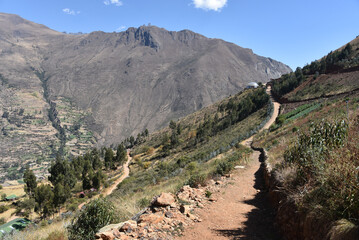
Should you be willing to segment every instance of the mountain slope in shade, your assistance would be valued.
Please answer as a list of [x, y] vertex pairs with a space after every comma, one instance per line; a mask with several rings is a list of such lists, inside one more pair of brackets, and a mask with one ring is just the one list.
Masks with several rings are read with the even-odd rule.
[[[8, 14], [0, 14], [1, 51], [0, 58], [4, 63], [0, 68], [0, 73], [18, 90], [32, 90], [41, 93], [45, 91], [48, 97], [42, 100], [48, 104], [66, 99], [74, 106], [84, 113], [86, 125], [94, 134], [99, 144], [118, 142], [132, 134], [136, 134], [146, 128], [152, 131], [166, 125], [172, 119], [179, 118], [217, 101], [244, 88], [248, 82], [266, 82], [292, 70], [288, 66], [271, 59], [255, 55], [252, 51], [218, 39], [211, 39], [187, 30], [174, 32], [153, 26], [144, 26], [137, 28], [129, 28], [126, 32], [114, 33], [95, 32], [81, 35], [69, 35], [56, 32], [43, 26], [25, 20], [17, 16]], [[59, 118], [60, 124], [63, 119]]]

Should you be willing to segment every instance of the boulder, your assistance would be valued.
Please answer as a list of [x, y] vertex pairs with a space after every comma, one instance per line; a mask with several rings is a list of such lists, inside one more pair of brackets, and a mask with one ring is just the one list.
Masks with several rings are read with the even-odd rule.
[[105, 226], [98, 231], [98, 233], [106, 232], [110, 231], [114, 229], [118, 229], [122, 227], [125, 222], [123, 222], [116, 224], [112, 224]]
[[104, 232], [97, 234], [96, 235], [98, 236], [94, 236], [98, 239], [98, 237], [103, 240], [114, 240], [116, 238], [112, 232], [113, 231], [107, 231], [109, 232]]
[[132, 227], [129, 223], [125, 223], [119, 230], [122, 232], [128, 232], [128, 233], [132, 232], [133, 228]]
[[172, 205], [175, 201], [175, 199], [173, 195], [174, 194], [168, 193], [162, 193], [161, 195], [156, 198], [153, 204], [153, 205], [158, 206], [164, 207]]
[[149, 224], [156, 224], [160, 222], [164, 219], [164, 216], [163, 215], [151, 214], [145, 214], [141, 215], [138, 222], [142, 224], [144, 223]]

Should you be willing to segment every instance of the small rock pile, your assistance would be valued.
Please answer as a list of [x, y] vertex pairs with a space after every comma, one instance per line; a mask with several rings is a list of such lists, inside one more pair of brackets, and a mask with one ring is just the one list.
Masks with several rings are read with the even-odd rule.
[[134, 239], [149, 239], [153, 240], [166, 239], [172, 239], [176, 236], [181, 235], [184, 227], [192, 224], [195, 222], [201, 222], [202, 220], [197, 216], [195, 214], [193, 210], [198, 207], [202, 208], [209, 202], [217, 201], [213, 196], [209, 196], [208, 192], [214, 192], [219, 191], [219, 186], [224, 183], [221, 181], [210, 180], [209, 184], [205, 187], [193, 188], [187, 185], [182, 187], [179, 192], [175, 195], [171, 193], [163, 193], [153, 198], [150, 206], [139, 213], [131, 220], [117, 224], [108, 225], [103, 228], [95, 235], [96, 239], [103, 240], [112, 240], [119, 239], [123, 240]]

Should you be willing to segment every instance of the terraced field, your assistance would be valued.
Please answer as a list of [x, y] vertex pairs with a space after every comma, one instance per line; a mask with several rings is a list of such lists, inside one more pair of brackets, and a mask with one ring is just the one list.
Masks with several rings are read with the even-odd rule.
[[[50, 107], [43, 97], [43, 92], [34, 90], [26, 91], [19, 91], [3, 83], [0, 89], [0, 175], [0, 182], [8, 181], [5, 184], [11, 184], [11, 180], [21, 179], [26, 166], [29, 166], [35, 173], [40, 180], [45, 178], [47, 174], [47, 170], [61, 146], [60, 135], [59, 131], [55, 128], [49, 118], [49, 111]], [[93, 133], [89, 131], [85, 123], [85, 118], [87, 113], [81, 111], [69, 101], [63, 98], [54, 101], [58, 118], [66, 136], [65, 141], [64, 154], [65, 156], [81, 154], [96, 143]]]

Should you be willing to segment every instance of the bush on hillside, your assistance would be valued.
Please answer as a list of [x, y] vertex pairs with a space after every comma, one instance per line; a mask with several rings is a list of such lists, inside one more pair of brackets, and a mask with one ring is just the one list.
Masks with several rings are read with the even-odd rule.
[[205, 186], [206, 184], [207, 177], [206, 174], [194, 174], [196, 175], [192, 175], [188, 181], [188, 185], [190, 185], [190, 187], [196, 188], [200, 186]]
[[359, 223], [359, 172], [358, 168], [359, 164], [359, 147], [358, 143], [359, 133], [359, 119], [357, 116], [357, 120], [351, 123], [349, 128], [348, 124], [345, 120], [333, 122], [322, 122], [318, 124], [312, 125], [308, 133], [301, 133], [296, 144], [288, 149], [284, 154], [285, 164], [282, 173], [289, 169], [297, 169], [292, 178], [286, 178], [284, 185], [287, 192], [296, 199], [297, 204], [312, 211], [319, 211], [323, 213], [332, 220], [338, 220], [344, 218], [357, 224]]
[[89, 204], [87, 204], [85, 209], [81, 211], [79, 215], [73, 219], [72, 224], [68, 228], [69, 236], [69, 240], [88, 240], [95, 239], [95, 235], [98, 230], [107, 225], [116, 222], [117, 218], [115, 209], [112, 203], [102, 198], [91, 201]]
[[232, 170], [234, 166], [233, 166], [232, 162], [224, 161], [220, 161], [222, 162], [219, 162], [217, 166], [216, 173], [223, 176], [223, 175], [227, 174]]

